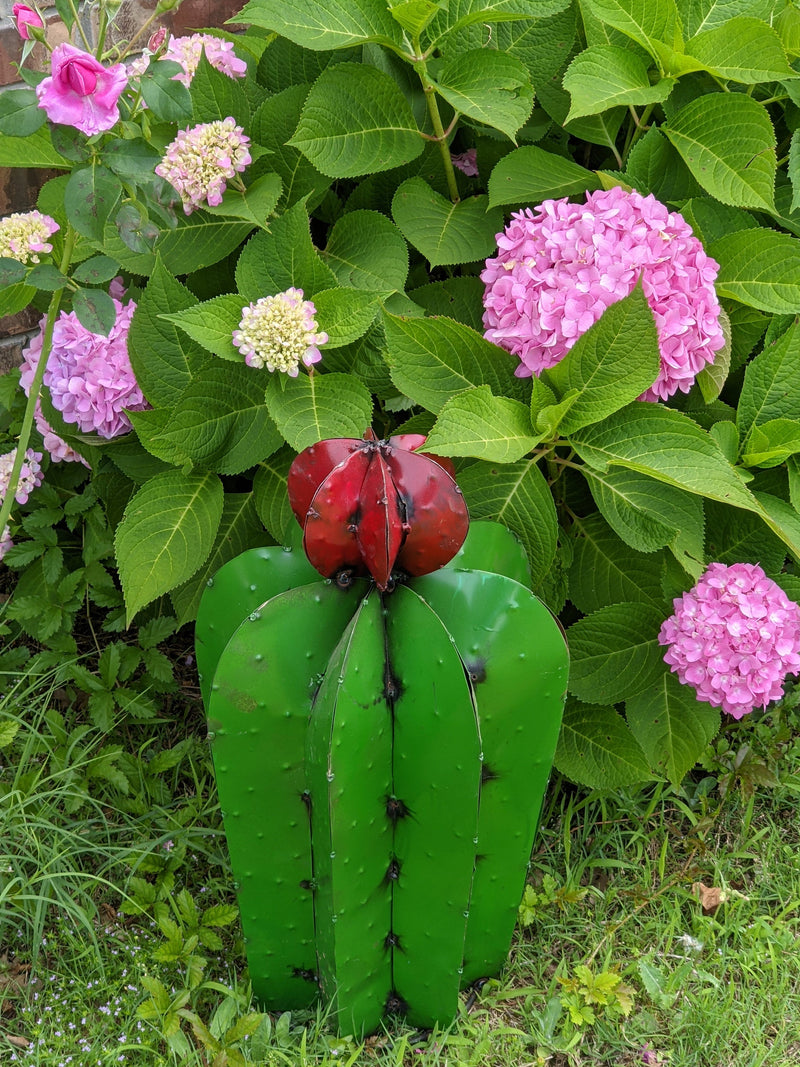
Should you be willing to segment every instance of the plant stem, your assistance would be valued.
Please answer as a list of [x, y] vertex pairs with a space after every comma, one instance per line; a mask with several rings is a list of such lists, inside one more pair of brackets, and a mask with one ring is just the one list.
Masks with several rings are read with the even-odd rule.
[[[46, 315], [41, 352], [29, 393], [17, 445], [15, 457], [7, 488], [0, 509], [0, 538], [9, 521], [33, 425], [35, 410], [51, 349], [54, 327], [59, 311], [63, 290], [55, 290], [52, 295]], [[75, 232], [70, 228], [66, 237], [60, 265], [62, 273], [68, 269], [75, 242]]]
[[156, 19], [160, 17], [161, 13], [157, 10], [152, 13], [134, 35], [127, 43], [119, 58], [121, 61], [129, 54], [135, 41], [144, 34]]
[[415, 52], [417, 57], [414, 64], [421, 81], [425, 94], [428, 110], [435, 135], [433, 139], [438, 143], [442, 159], [449, 192], [452, 201], [455, 205], [461, 201], [447, 139], [455, 124], [455, 118], [445, 132], [439, 110], [434, 86], [428, 77], [424, 58], [420, 54], [419, 40], [415, 40], [414, 44]]
[[81, 23], [75, 0], [69, 0], [69, 5], [77, 26], [85, 48], [86, 52], [92, 52], [92, 48]]
[[634, 119], [634, 128], [631, 130], [623, 151], [623, 162], [627, 162], [631, 150], [641, 136], [648, 128], [647, 124], [651, 115], [655, 105], [652, 104], [645, 107], [640, 117], [637, 119], [635, 110], [631, 107], [630, 109]]

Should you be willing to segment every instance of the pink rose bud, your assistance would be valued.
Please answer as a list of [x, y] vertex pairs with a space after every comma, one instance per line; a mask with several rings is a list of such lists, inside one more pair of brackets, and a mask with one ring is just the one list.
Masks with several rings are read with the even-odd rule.
[[93, 56], [68, 44], [61, 44], [54, 49], [51, 59], [51, 75], [43, 80], [36, 88], [39, 104], [52, 122], [72, 126], [89, 136], [111, 129], [119, 119], [118, 99], [126, 86], [128, 74], [124, 63], [106, 68]]
[[147, 47], [147, 51], [153, 54], [157, 53], [163, 46], [166, 40], [167, 34], [166, 27], [162, 26], [152, 34], [148, 41]]
[[14, 3], [12, 10], [12, 14], [16, 22], [16, 26], [19, 34], [22, 39], [27, 40], [32, 39], [33, 35], [31, 31], [33, 29], [44, 30], [44, 23], [37, 11], [27, 5], [20, 3]]

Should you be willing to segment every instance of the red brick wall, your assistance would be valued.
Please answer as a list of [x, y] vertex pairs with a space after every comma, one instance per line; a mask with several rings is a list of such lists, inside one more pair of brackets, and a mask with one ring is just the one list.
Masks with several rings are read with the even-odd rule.
[[[158, 17], [136, 43], [144, 48], [150, 34], [163, 24], [178, 37], [202, 28], [220, 27], [243, 8], [244, 0], [183, 0], [178, 9]], [[35, 205], [39, 189], [56, 172], [40, 169], [25, 170], [0, 168], [0, 215], [29, 210]], [[14, 0], [0, 0], [0, 90], [19, 83], [18, 65], [22, 55], [22, 42], [10, 16]], [[27, 332], [35, 325], [36, 315], [27, 311], [14, 316], [0, 318], [0, 374], [20, 363], [22, 345], [27, 341]], [[114, 39], [131, 39], [153, 13], [159, 0], [124, 0], [114, 25]], [[53, 8], [46, 9], [40, 1], [39, 7], [46, 19], [48, 41], [53, 46], [68, 39], [66, 30]], [[37, 43], [26, 61], [26, 66], [36, 69], [45, 69], [47, 50]]]

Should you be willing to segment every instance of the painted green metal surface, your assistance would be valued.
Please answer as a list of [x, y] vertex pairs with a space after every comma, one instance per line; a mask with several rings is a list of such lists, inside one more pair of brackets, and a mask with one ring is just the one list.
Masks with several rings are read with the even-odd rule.
[[245, 617], [272, 597], [283, 591], [320, 580], [320, 576], [307, 560], [302, 550], [302, 529], [291, 530], [290, 545], [254, 548], [244, 552], [221, 567], [210, 581], [201, 599], [196, 624], [196, 657], [202, 698], [207, 707], [211, 683], [219, 658], [229, 639]]
[[363, 582], [346, 592], [331, 583], [319, 582], [278, 594], [250, 615], [233, 634], [219, 659], [207, 705], [217, 781], [232, 865], [240, 884], [238, 894], [254, 993], [267, 1006], [280, 1010], [309, 1005], [317, 996], [314, 932], [310, 822], [304, 795], [306, 734], [312, 700], [336, 646], [366, 588]]
[[530, 588], [530, 568], [525, 551], [520, 541], [510, 530], [496, 522], [488, 521], [472, 521], [463, 545], [447, 565], [445, 569], [474, 569], [502, 574]]
[[321, 990], [336, 1016], [340, 1031], [360, 1036], [377, 1029], [392, 988], [390, 939], [392, 914], [392, 882], [386, 876], [392, 856], [393, 827], [387, 815], [387, 799], [391, 791], [392, 733], [391, 711], [384, 695], [384, 630], [380, 598], [374, 589], [361, 603], [333, 655], [314, 704], [308, 733], [307, 776], [312, 805], [312, 841], [314, 865], [316, 937]]
[[409, 588], [400, 587], [384, 598], [394, 700], [394, 793], [406, 806], [410, 814], [397, 820], [395, 834], [397, 870], [393, 901], [393, 932], [400, 944], [393, 948], [393, 973], [396, 995], [407, 1004], [407, 1018], [412, 1025], [427, 1027], [450, 1022], [456, 1014], [474, 865], [480, 781], [480, 738], [471, 694], [459, 656], [436, 614]]
[[550, 611], [527, 588], [502, 575], [444, 569], [414, 581], [414, 591], [437, 613], [459, 650], [475, 694], [483, 748], [483, 765], [476, 868], [465, 948], [463, 983], [497, 973], [506, 959], [560, 727], [568, 672], [568, 655], [563, 635]]

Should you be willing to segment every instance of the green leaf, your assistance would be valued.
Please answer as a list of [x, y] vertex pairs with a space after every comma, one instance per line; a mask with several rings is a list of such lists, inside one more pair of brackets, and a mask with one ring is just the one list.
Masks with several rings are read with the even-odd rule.
[[645, 756], [624, 720], [612, 707], [591, 706], [570, 699], [566, 706], [554, 761], [557, 769], [569, 779], [593, 789], [608, 790], [647, 781], [651, 776]]
[[36, 295], [36, 288], [22, 283], [0, 286], [0, 318], [17, 313], [27, 307]]
[[720, 724], [720, 711], [699, 700], [691, 686], [681, 684], [673, 674], [665, 671], [653, 686], [626, 701], [625, 712], [629, 727], [645, 754], [654, 773], [667, 777], [675, 789], [679, 788], [683, 779], [700, 757], [708, 743], [718, 732]]
[[555, 506], [550, 489], [535, 460], [530, 459], [503, 465], [479, 461], [459, 472], [459, 483], [469, 508], [471, 519], [493, 519], [502, 523], [518, 536], [526, 552], [531, 569], [531, 585], [535, 589], [548, 574], [556, 554], [558, 543], [558, 524]]
[[392, 16], [411, 36], [418, 36], [440, 10], [446, 10], [446, 5], [442, 2], [434, 2], [434, 0], [400, 0], [400, 2], [391, 4], [389, 10]]
[[713, 363], [705, 365], [697, 375], [695, 379], [705, 402], [709, 404], [718, 398], [725, 384], [730, 370], [732, 351], [731, 339], [732, 335], [730, 319], [724, 308], [720, 307], [720, 324], [725, 340], [724, 346], [714, 354]]
[[499, 463], [514, 463], [535, 446], [539, 438], [533, 435], [529, 412], [525, 405], [516, 400], [494, 396], [489, 386], [485, 385], [459, 393], [445, 403], [425, 445], [435, 454], [445, 456], [469, 456]]
[[[180, 213], [174, 229], [152, 230], [157, 239], [154, 249], [143, 244], [140, 251], [133, 251], [120, 236], [122, 225], [121, 217], [129, 205], [124, 205], [117, 216], [116, 225], [107, 224], [102, 240], [93, 243], [98, 250], [117, 259], [125, 269], [146, 277], [154, 271], [156, 254], [160, 255], [165, 266], [176, 275], [194, 272], [216, 263], [223, 259], [245, 240], [252, 230], [252, 223], [226, 218], [217, 218], [202, 210], [197, 210], [188, 217]], [[140, 220], [131, 228], [139, 234], [143, 225]]]
[[748, 510], [755, 510], [752, 497], [741, 478], [725, 458], [716, 442], [692, 420], [680, 412], [647, 402], [636, 402], [608, 417], [604, 422], [583, 428], [571, 436], [571, 443], [583, 460], [600, 473], [608, 471], [609, 467], [620, 466], [633, 470], [682, 489]]
[[668, 545], [678, 552], [685, 551], [697, 561], [703, 561], [704, 527], [703, 503], [699, 497], [634, 471], [616, 467], [601, 473], [585, 465], [582, 469], [596, 504], [606, 520], [622, 540], [638, 551], [649, 553]]
[[335, 437], [360, 438], [371, 424], [373, 402], [370, 394], [354, 375], [337, 373], [325, 374], [317, 373], [312, 375], [301, 374], [296, 378], [283, 378], [277, 374], [272, 375], [267, 387], [266, 402], [271, 415], [287, 442], [298, 452], [323, 439]]
[[386, 170], [407, 163], [421, 154], [424, 144], [408, 102], [390, 75], [374, 67], [343, 63], [329, 67], [321, 74], [308, 94], [297, 129], [289, 144], [299, 149], [320, 172], [336, 178], [354, 177]]
[[653, 126], [632, 148], [623, 177], [627, 183], [644, 195], [651, 193], [663, 202], [687, 199], [701, 194], [701, 188], [676, 150], [658, 127]]
[[581, 619], [568, 628], [568, 640], [571, 659], [569, 691], [579, 699], [592, 703], [614, 703], [629, 698], [651, 686], [665, 670], [662, 650], [657, 639], [664, 616], [664, 609], [648, 604], [628, 602], [608, 605]]
[[110, 280], [118, 274], [120, 267], [118, 263], [110, 257], [103, 255], [95, 255], [78, 265], [73, 273], [73, 280], [82, 284], [98, 285]]
[[[253, 493], [226, 493], [222, 514], [215, 542], [208, 557], [197, 573], [188, 582], [169, 593], [180, 626], [194, 620], [202, 594], [209, 581], [223, 564], [250, 548], [257, 547], [265, 542], [265, 534], [257, 517]], [[204, 913], [204, 921], [209, 925], [223, 925], [219, 922], [206, 920], [209, 912], [214, 913], [213, 907]], [[224, 909], [226, 905], [218, 905]]]
[[673, 90], [674, 79], [664, 77], [652, 85], [644, 61], [635, 53], [614, 45], [601, 46], [587, 48], [573, 60], [563, 77], [563, 86], [571, 94], [572, 102], [567, 121], [584, 116], [597, 114], [617, 105], [645, 105], [663, 102]]
[[775, 152], [776, 139], [771, 120], [765, 107], [747, 95], [728, 93], [710, 93], [696, 98], [679, 111], [663, 129], [701, 186], [723, 203], [743, 207], [752, 207], [768, 211], [774, 210]]
[[588, 0], [587, 6], [598, 19], [628, 36], [657, 58], [664, 51], [656, 46], [659, 41], [671, 49], [679, 47], [681, 38], [680, 21], [674, 0]]
[[115, 536], [115, 552], [125, 600], [128, 624], [142, 607], [189, 579], [203, 563], [211, 551], [218, 529], [223, 507], [223, 489], [219, 478], [214, 474], [186, 475], [176, 471], [168, 471], [153, 478], [140, 488], [128, 504]]
[[505, 155], [494, 168], [489, 179], [488, 190], [490, 207], [509, 204], [539, 204], [545, 199], [579, 194], [599, 188], [599, 183], [594, 173], [563, 157], [535, 146], [523, 146]]
[[597, 611], [610, 603], [631, 602], [647, 604], [663, 609], [664, 598], [661, 585], [663, 554], [647, 554], [633, 550], [619, 539], [600, 515], [595, 514], [576, 520], [572, 531], [575, 535], [573, 560], [569, 574], [569, 596], [579, 611], [587, 614]]
[[243, 193], [235, 188], [227, 189], [220, 204], [206, 207], [208, 214], [212, 215], [246, 219], [258, 228], [265, 228], [279, 201], [282, 193], [282, 181], [278, 174], [268, 173], [256, 179]]
[[11, 257], [2, 257], [0, 260], [0, 287], [4, 288], [23, 281], [28, 273], [28, 267], [20, 261]]
[[461, 276], [430, 283], [409, 291], [408, 296], [432, 316], [444, 316], [458, 321], [481, 333], [483, 329], [482, 317], [483, 311], [482, 301], [484, 286], [478, 277], [471, 276]]
[[294, 450], [286, 446], [260, 463], [253, 480], [253, 494], [259, 518], [278, 545], [286, 543], [287, 531], [297, 524], [288, 500], [287, 483], [288, 470], [296, 455]]
[[25, 137], [16, 137], [0, 134], [0, 166], [11, 168], [23, 167], [34, 168], [58, 168], [64, 170], [71, 170], [71, 163], [57, 151], [53, 145], [49, 127], [45, 125], [33, 133]]
[[168, 412], [163, 411], [132, 413], [132, 419], [142, 442], [151, 453], [169, 462], [184, 464], [188, 460], [199, 469], [230, 475], [237, 474], [253, 466], [280, 447], [282, 439], [271, 419], [264, 402], [264, 375], [242, 364], [235, 365], [211, 360], [188, 386], [175, 407]]
[[117, 310], [113, 300], [106, 292], [98, 289], [81, 289], [73, 294], [73, 310], [83, 326], [92, 333], [104, 336], [108, 336], [116, 321]]
[[26, 281], [32, 286], [39, 289], [52, 292], [64, 288], [68, 283], [68, 279], [53, 265], [49, 263], [42, 263], [32, 267]]
[[772, 313], [794, 315], [800, 306], [800, 239], [773, 230], [758, 228], [731, 233], [715, 241], [708, 253], [719, 263], [720, 269], [716, 284], [718, 294], [738, 301], [751, 307]]
[[800, 129], [796, 129], [792, 135], [790, 145], [788, 157], [787, 171], [791, 182], [792, 196], [790, 207], [792, 214], [800, 208]]
[[274, 31], [303, 47], [315, 50], [326, 50], [349, 47], [368, 42], [375, 42], [390, 46], [402, 44], [402, 36], [399, 24], [392, 19], [383, 0], [295, 0], [289, 5], [280, 0], [250, 0], [241, 11], [239, 18], [242, 22]]
[[128, 348], [132, 367], [138, 383], [148, 401], [155, 406], [169, 406], [178, 400], [191, 378], [207, 360], [206, 352], [174, 325], [163, 319], [162, 315], [177, 312], [196, 305], [198, 300], [158, 262], [147, 285], [138, 302], [130, 327]]
[[708, 558], [718, 562], [730, 565], [740, 562], [759, 564], [769, 573], [779, 573], [783, 568], [786, 557], [786, 545], [770, 531], [764, 529], [763, 520], [754, 514], [710, 501], [706, 503], [707, 523], [706, 547]]
[[504, 133], [513, 141], [518, 130], [527, 121], [533, 106], [533, 92], [528, 73], [522, 62], [499, 51], [486, 49], [477, 49], [458, 54], [443, 66], [435, 82], [439, 94], [458, 112]]
[[333, 272], [339, 284], [350, 288], [377, 291], [403, 291], [408, 273], [409, 258], [406, 242], [393, 223], [377, 211], [357, 210], [343, 215], [333, 226], [323, 256], [324, 261]]
[[[292, 205], [308, 196], [311, 203], [316, 203], [331, 183], [331, 179], [322, 175], [297, 148], [291, 147], [288, 143], [298, 124], [301, 112], [310, 88], [308, 84], [294, 84], [266, 99], [255, 113], [251, 126], [253, 139], [270, 153], [269, 164], [282, 180], [284, 201], [287, 206]], [[269, 55], [279, 42], [275, 42], [264, 54]], [[314, 53], [304, 54], [313, 57]]]
[[777, 419], [792, 418], [800, 411], [800, 376], [797, 371], [800, 364], [800, 324], [793, 324], [777, 341], [769, 345], [751, 361], [746, 370], [737, 415], [737, 425], [742, 439], [746, 440], [755, 426]]
[[458, 393], [476, 386], [488, 385], [495, 396], [505, 395], [524, 402], [528, 399], [529, 383], [513, 375], [516, 360], [511, 354], [487, 341], [475, 331], [453, 320], [445, 318], [402, 318], [386, 315], [384, 319], [388, 350], [386, 355], [394, 385], [415, 403], [437, 414], [448, 399]]
[[705, 69], [718, 77], [746, 84], [755, 84], [798, 77], [789, 64], [778, 34], [761, 19], [748, 17], [734, 17], [718, 27], [702, 31], [686, 44], [686, 53], [699, 60]]
[[685, 31], [690, 38], [703, 31], [715, 28], [735, 17], [749, 13], [754, 13], [758, 6], [753, 0], [682, 0], [681, 11]]
[[631, 294], [607, 308], [599, 320], [581, 336], [560, 362], [546, 372], [544, 378], [556, 391], [560, 400], [573, 390], [578, 394], [561, 420], [559, 430], [567, 435], [585, 426], [599, 421], [633, 401], [653, 384], [659, 372], [660, 360], [658, 341], [654, 319], [639, 282]]
[[746, 467], [774, 467], [784, 462], [790, 456], [800, 452], [800, 422], [793, 419], [779, 418], [762, 423], [753, 427], [743, 449], [741, 460]]
[[106, 224], [119, 203], [123, 192], [121, 181], [107, 168], [97, 165], [90, 165], [73, 171], [67, 184], [64, 197], [64, 206], [71, 223], [80, 234], [94, 241], [102, 241]]
[[189, 306], [177, 312], [159, 315], [159, 318], [176, 325], [191, 338], [208, 351], [230, 361], [242, 363], [244, 358], [232, 342], [233, 331], [239, 328], [242, 317], [244, 299], [237, 294], [217, 296], [202, 303]]
[[0, 94], [0, 134], [18, 138], [26, 138], [41, 128], [47, 119], [46, 113], [39, 106], [38, 97], [33, 89], [8, 89]]
[[123, 180], [144, 182], [152, 180], [155, 166], [161, 161], [162, 155], [156, 148], [142, 137], [129, 139], [115, 138], [103, 146], [100, 157], [102, 163]]
[[400, 185], [392, 201], [392, 216], [406, 239], [424, 255], [432, 267], [444, 264], [458, 264], [481, 260], [492, 254], [496, 248], [496, 235], [503, 227], [502, 211], [489, 207], [487, 196], [473, 196], [454, 204], [437, 192], [422, 177], [411, 177]]
[[182, 70], [179, 64], [166, 60], [150, 61], [147, 71], [141, 77], [140, 82], [142, 97], [155, 117], [164, 121], [182, 124], [192, 119], [192, 100], [188, 89], [182, 82], [174, 80], [174, 76]]
[[380, 294], [357, 289], [335, 288], [316, 293], [314, 299], [316, 311], [316, 320], [320, 330], [328, 334], [327, 349], [334, 349], [350, 343], [363, 336], [372, 324], [378, 311]]
[[247, 95], [239, 79], [230, 77], [212, 66], [208, 59], [203, 49], [190, 86], [193, 120], [195, 124], [217, 121], [232, 117], [239, 126], [247, 127], [250, 119], [250, 110]]
[[298, 203], [270, 223], [270, 231], [256, 234], [247, 244], [240, 255], [236, 269], [237, 288], [247, 302], [255, 301], [264, 296], [278, 294], [293, 286], [302, 289], [306, 298], [312, 298], [317, 292], [336, 286], [336, 277], [332, 271], [321, 259], [311, 240], [308, 215], [304, 203]]

